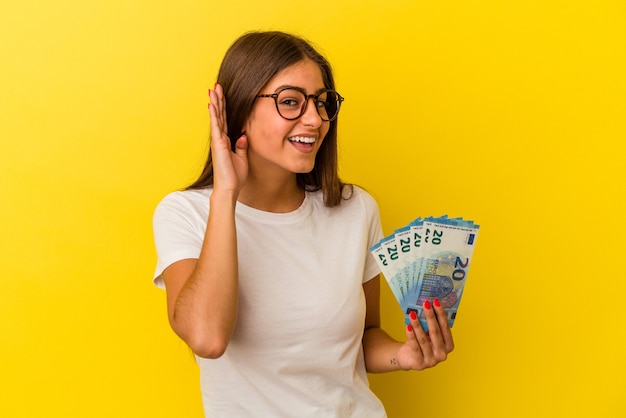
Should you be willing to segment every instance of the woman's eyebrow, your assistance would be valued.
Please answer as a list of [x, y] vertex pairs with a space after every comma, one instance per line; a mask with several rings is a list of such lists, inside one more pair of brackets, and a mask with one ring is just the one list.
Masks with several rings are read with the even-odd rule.
[[[287, 89], [293, 89], [301, 91], [305, 93], [306, 94], [308, 94], [305, 89], [299, 86], [291, 85], [282, 85], [278, 87], [273, 91], [276, 92], [281, 91]], [[323, 91], [326, 90], [326, 87], [322, 87], [313, 93], [314, 95], [318, 94]]]

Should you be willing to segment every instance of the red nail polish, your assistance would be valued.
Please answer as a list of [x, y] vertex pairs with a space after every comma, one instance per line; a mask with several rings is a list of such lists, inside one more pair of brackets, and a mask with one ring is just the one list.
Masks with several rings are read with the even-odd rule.
[[434, 300], [434, 304], [436, 307], [440, 307], [441, 305], [438, 299], [436, 297]]
[[416, 320], [417, 318], [417, 316], [415, 311], [411, 311], [409, 315], [411, 319], [412, 320]]
[[411, 325], [409, 325], [411, 324], [407, 325], [407, 332], [413, 332], [413, 329]]
[[424, 308], [428, 310], [432, 309], [431, 308], [431, 305], [429, 301], [427, 299], [424, 303]]

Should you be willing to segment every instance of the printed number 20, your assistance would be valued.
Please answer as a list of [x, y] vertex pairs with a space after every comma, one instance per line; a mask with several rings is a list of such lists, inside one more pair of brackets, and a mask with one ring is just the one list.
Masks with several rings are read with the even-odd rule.
[[452, 278], [457, 281], [460, 281], [464, 279], [466, 275], [466, 271], [464, 269], [468, 266], [469, 262], [468, 258], [465, 259], [465, 262], [462, 261], [460, 257], [456, 257], [455, 265], [456, 269], [455, 269], [452, 274]]

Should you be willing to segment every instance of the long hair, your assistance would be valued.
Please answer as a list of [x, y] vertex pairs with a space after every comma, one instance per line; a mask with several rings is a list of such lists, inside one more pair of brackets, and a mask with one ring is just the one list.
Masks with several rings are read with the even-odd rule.
[[[252, 32], [245, 34], [236, 40], [227, 51], [220, 67], [217, 81], [223, 88], [226, 104], [228, 131], [234, 151], [236, 139], [241, 136], [245, 122], [251, 113], [256, 97], [265, 85], [284, 69], [307, 58], [313, 61], [320, 67], [325, 88], [335, 90], [335, 85], [331, 67], [328, 61], [305, 40], [299, 37], [281, 32], [271, 31], [269, 32]], [[339, 205], [343, 197], [343, 190], [347, 185], [340, 180], [338, 173], [337, 138], [337, 118], [330, 122], [329, 130], [317, 154], [314, 169], [308, 173], [297, 173], [297, 185], [308, 192], [322, 190], [325, 205], [331, 207]], [[200, 177], [187, 189], [197, 189], [212, 186], [214, 181], [212, 155], [209, 147], [208, 157]]]

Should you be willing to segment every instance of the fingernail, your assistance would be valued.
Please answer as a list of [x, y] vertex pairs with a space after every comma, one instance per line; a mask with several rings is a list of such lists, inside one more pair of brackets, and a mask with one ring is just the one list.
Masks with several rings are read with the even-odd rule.
[[416, 312], [415, 311], [411, 311], [409, 315], [410, 315], [411, 320], [416, 320], [417, 318]]
[[407, 332], [413, 332], [413, 328], [410, 324], [408, 325], [407, 326]]
[[440, 307], [441, 305], [438, 299], [436, 297], [434, 300], [434, 304], [436, 307]]
[[431, 308], [431, 305], [429, 301], [428, 300], [424, 302], [424, 308], [428, 310], [432, 309]]

